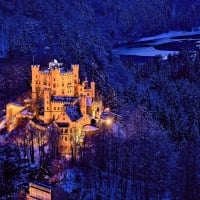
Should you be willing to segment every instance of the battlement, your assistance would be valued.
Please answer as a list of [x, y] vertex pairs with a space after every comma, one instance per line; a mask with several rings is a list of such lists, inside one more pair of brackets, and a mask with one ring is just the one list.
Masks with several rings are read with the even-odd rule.
[[[6, 119], [8, 122], [7, 126], [10, 130], [15, 128], [21, 121], [24, 117], [29, 119], [31, 126], [37, 129], [45, 131], [50, 123], [55, 123], [59, 128], [61, 134], [65, 134], [66, 137], [59, 137], [59, 150], [62, 155], [71, 154], [72, 149], [71, 146], [71, 142], [66, 136], [75, 137], [78, 130], [80, 130], [83, 125], [90, 123], [92, 117], [99, 116], [102, 110], [102, 104], [94, 102], [95, 94], [95, 81], [90, 82], [86, 79], [80, 82], [79, 69], [79, 64], [72, 64], [71, 68], [65, 69], [62, 63], [60, 63], [56, 60], [52, 61], [45, 67], [38, 65], [31, 65], [32, 76], [32, 80], [31, 84], [32, 88], [32, 99], [27, 99], [24, 105], [12, 104], [8, 104], [6, 110]], [[29, 114], [29, 107], [32, 112], [33, 113]], [[41, 190], [41, 186], [36, 186]], [[36, 187], [33, 183], [32, 188]]]
[[40, 66], [41, 65], [31, 65], [31, 69], [35, 69], [39, 70]]
[[71, 68], [74, 69], [76, 68], [79, 69], [79, 64], [71, 64]]
[[33, 71], [39, 72], [42, 75], [50, 75], [50, 73], [57, 73], [61, 75], [61, 76], [76, 75], [75, 77], [78, 77], [79, 75], [79, 64], [73, 64], [71, 65], [71, 69], [66, 70], [62, 67], [63, 65], [63, 63], [59, 63], [55, 58], [53, 62], [49, 62], [49, 66], [47, 68], [40, 71], [40, 65], [31, 65], [32, 72]]
[[69, 70], [68, 71], [62, 72], [59, 74], [62, 76], [66, 76], [74, 74], [73, 73], [73, 71]]

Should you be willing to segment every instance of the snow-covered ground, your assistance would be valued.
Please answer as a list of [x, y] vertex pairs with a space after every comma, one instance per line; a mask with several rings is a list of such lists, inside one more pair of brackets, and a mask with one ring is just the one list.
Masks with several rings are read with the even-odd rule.
[[[170, 32], [157, 35], [149, 37], [145, 37], [140, 39], [134, 42], [147, 42], [144, 44], [145, 43], [141, 43], [141, 47], [129, 47], [123, 46], [113, 49], [113, 53], [115, 54], [122, 55], [128, 55], [141, 56], [152, 57], [157, 55], [161, 55], [164, 59], [165, 58], [170, 54], [177, 54], [180, 52], [178, 51], [170, 50], [172, 51], [166, 50], [158, 50], [154, 48], [154, 45], [164, 44], [172, 42], [182, 42], [182, 40], [174, 37], [183, 36], [190, 36], [200, 34], [200, 30], [196, 30], [198, 31], [193, 31], [189, 32], [185, 31], [170, 31]], [[186, 39], [189, 40], [195, 40], [191, 38], [189, 38]]]
[[130, 48], [122, 47], [124, 48], [119, 48], [112, 51], [116, 54], [123, 55], [128, 55], [143, 56], [147, 56], [152, 57], [158, 55], [162, 55], [160, 56], [165, 57], [170, 54], [176, 54], [179, 52], [177, 51], [171, 51], [161, 50], [157, 50], [153, 47], [144, 47]]
[[167, 33], [164, 33], [157, 35], [149, 37], [144, 37], [136, 41], [141, 41], [139, 42], [144, 41], [155, 40], [159, 39], [168, 38], [180, 36], [184, 36], [193, 35], [200, 34], [200, 30], [196, 30], [198, 31], [171, 31]]
[[[140, 195], [139, 197], [137, 193], [137, 197], [133, 192], [133, 188], [135, 187], [136, 182], [133, 180], [128, 178], [124, 178], [118, 175], [113, 174], [109, 174], [101, 171], [99, 174], [100, 175], [99, 177], [95, 176], [90, 179], [89, 178], [84, 176], [84, 174], [81, 170], [75, 169], [69, 169], [66, 171], [66, 175], [65, 179], [61, 185], [58, 185], [63, 189], [69, 194], [70, 194], [70, 197], [76, 197], [76, 199], [88, 200], [95, 199], [104, 199], [111, 200], [122, 199], [131, 200], [140, 199]], [[170, 200], [170, 194], [166, 193], [161, 197], [158, 198], [161, 200]], [[137, 181], [137, 186], [142, 186], [143, 182]], [[149, 199], [155, 199], [155, 196], [153, 196]]]

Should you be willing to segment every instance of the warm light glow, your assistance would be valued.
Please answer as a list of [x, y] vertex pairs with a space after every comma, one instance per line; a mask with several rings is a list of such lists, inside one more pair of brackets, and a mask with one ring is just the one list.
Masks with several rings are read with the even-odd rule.
[[[59, 63], [55, 58], [52, 63], [51, 61], [45, 70], [41, 70], [39, 65], [32, 66], [32, 83], [31, 81], [32, 89], [31, 99], [28, 98], [24, 99], [24, 104], [12, 103], [7, 104], [6, 111], [6, 121], [5, 125], [9, 132], [16, 128], [19, 124], [21, 118], [26, 118], [31, 119], [29, 123], [35, 128], [40, 130], [44, 130], [49, 132], [53, 129], [51, 124], [52, 120], [60, 130], [62, 135], [59, 139], [59, 150], [62, 155], [71, 154], [72, 148], [71, 149], [72, 144], [71, 139], [68, 140], [64, 135], [65, 133], [69, 134], [69, 137], [73, 139], [73, 143], [82, 143], [80, 136], [81, 132], [97, 132], [98, 128], [90, 126], [84, 126], [91, 123], [91, 117], [99, 116], [102, 111], [102, 104], [101, 100], [95, 100], [95, 82], [92, 82], [85, 87], [85, 81], [81, 82], [79, 75], [79, 64], [71, 65], [71, 70], [67, 70], [61, 69], [62, 63]], [[37, 101], [42, 99], [45, 108], [43, 114], [39, 112], [41, 108]], [[45, 124], [44, 125], [40, 125], [37, 121], [41, 121]], [[37, 122], [33, 121], [32, 120], [35, 115]], [[109, 112], [110, 108], [106, 108], [107, 112]], [[110, 119], [107, 124], [111, 125]], [[0, 130], [2, 125], [0, 122]], [[32, 112], [29, 111], [29, 107]]]
[[112, 124], [112, 119], [108, 118], [107, 120], [106, 118], [106, 125], [108, 125], [108, 126]]

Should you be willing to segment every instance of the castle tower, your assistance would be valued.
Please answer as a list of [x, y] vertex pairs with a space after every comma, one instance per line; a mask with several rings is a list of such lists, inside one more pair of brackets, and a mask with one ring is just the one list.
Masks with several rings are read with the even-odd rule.
[[90, 85], [91, 87], [91, 97], [94, 98], [95, 98], [95, 82], [93, 80]]
[[79, 83], [80, 82], [79, 79], [79, 65], [78, 64], [74, 64], [70, 67], [72, 67], [73, 73], [73, 77], [74, 83], [75, 85]]
[[87, 102], [86, 96], [81, 96], [80, 99], [80, 108], [83, 115], [87, 114], [87, 104], [86, 100]]
[[104, 108], [103, 107], [103, 106], [101, 98], [95, 98], [92, 104], [92, 117], [95, 118], [100, 118], [101, 113], [102, 113]]
[[59, 89], [58, 85], [57, 85], [60, 81], [60, 68], [52, 68], [51, 71], [51, 77], [53, 88], [52, 88], [54, 96], [55, 95], [60, 95], [61, 91]]
[[37, 84], [36, 86], [37, 82], [37, 78], [39, 73], [39, 65], [33, 65], [31, 66], [32, 74], [32, 102], [35, 104], [37, 100]]
[[44, 123], [48, 123], [52, 120], [51, 111], [51, 89], [44, 89]]

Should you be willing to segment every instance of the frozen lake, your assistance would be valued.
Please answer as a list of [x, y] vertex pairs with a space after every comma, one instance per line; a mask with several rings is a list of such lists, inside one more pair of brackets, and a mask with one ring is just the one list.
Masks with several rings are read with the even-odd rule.
[[145, 37], [138, 40], [121, 45], [113, 49], [113, 53], [119, 55], [128, 55], [146, 57], [153, 57], [159, 55], [166, 59], [169, 54], [177, 54], [182, 50], [197, 50], [200, 46], [200, 30], [196, 30], [198, 31], [185, 32], [187, 31], [171, 31], [171, 32], [153, 36], [151, 37]]

